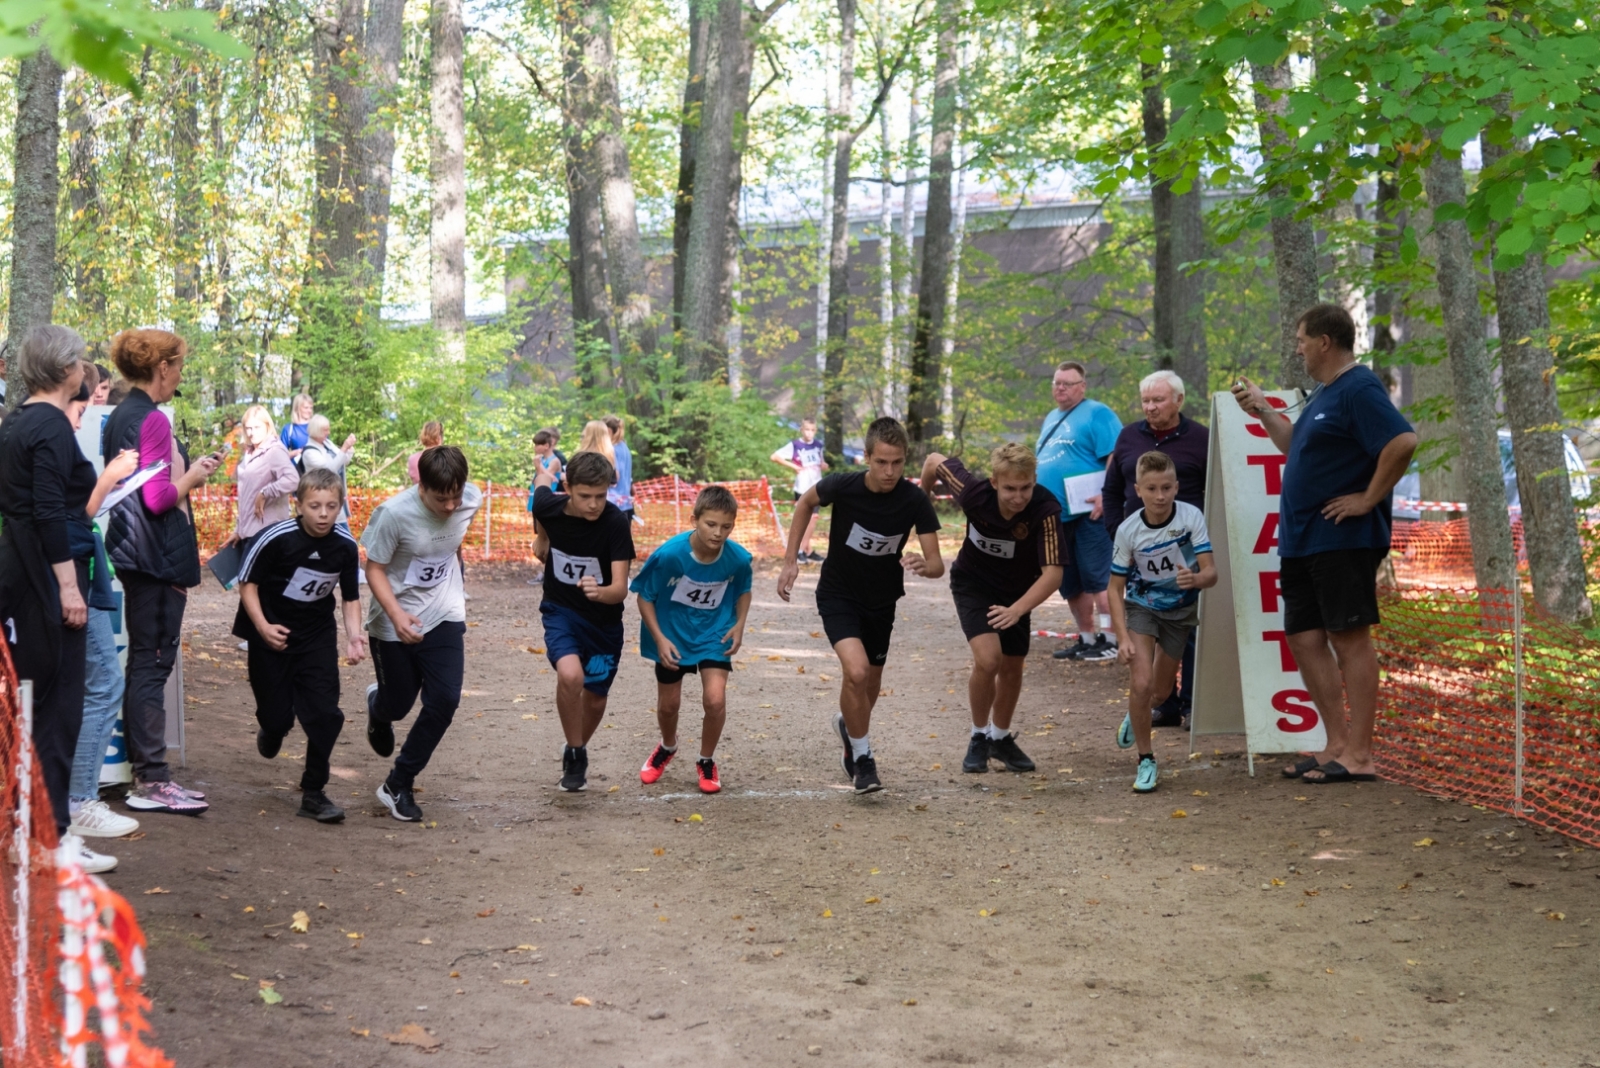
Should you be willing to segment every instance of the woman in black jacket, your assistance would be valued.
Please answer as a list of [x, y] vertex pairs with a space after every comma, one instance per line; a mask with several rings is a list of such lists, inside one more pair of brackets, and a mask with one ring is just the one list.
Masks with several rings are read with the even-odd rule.
[[134, 471], [136, 455], [118, 456], [98, 480], [93, 466], [81, 453], [65, 409], [82, 390], [84, 342], [73, 330], [48, 324], [31, 330], [18, 352], [19, 369], [29, 400], [0, 424], [0, 620], [20, 679], [33, 681], [33, 738], [59, 835], [69, 826], [68, 787], [84, 702], [88, 568], [95, 547], [88, 519], [110, 487]]

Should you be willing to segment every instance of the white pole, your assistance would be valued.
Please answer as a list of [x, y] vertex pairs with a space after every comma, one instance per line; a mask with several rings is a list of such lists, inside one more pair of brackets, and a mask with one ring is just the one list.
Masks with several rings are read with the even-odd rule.
[[1514, 813], [1519, 817], [1524, 814], [1523, 792], [1524, 788], [1524, 666], [1521, 597], [1520, 582], [1516, 582], [1512, 590], [1515, 693], [1515, 712]]
[[15, 766], [18, 803], [14, 832], [14, 851], [17, 857], [17, 870], [14, 900], [17, 908], [15, 926], [16, 957], [12, 967], [15, 985], [13, 1059], [20, 1063], [27, 1049], [28, 994], [31, 852], [31, 798], [33, 751], [31, 732], [33, 720], [33, 682], [24, 679], [19, 686], [21, 718], [18, 740], [18, 757]]
[[486, 481], [486, 486], [484, 498], [485, 520], [485, 535], [484, 558], [487, 562], [491, 557], [491, 551], [490, 547], [492, 524], [492, 481]]

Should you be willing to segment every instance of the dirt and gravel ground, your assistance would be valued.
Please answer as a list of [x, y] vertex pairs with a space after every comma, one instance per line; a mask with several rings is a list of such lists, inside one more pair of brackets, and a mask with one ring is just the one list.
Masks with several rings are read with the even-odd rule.
[[[560, 739], [533, 588], [523, 572], [473, 573], [466, 695], [454, 727], [420, 786], [425, 826], [390, 821], [372, 796], [385, 771], [353, 716], [336, 755], [333, 791], [351, 814], [339, 827], [296, 819], [299, 738], [273, 763], [258, 758], [243, 658], [228, 635], [234, 600], [211, 583], [195, 595], [188, 618], [189, 782], [205, 783], [214, 805], [203, 819], [149, 816], [139, 839], [112, 844], [123, 864], [109, 879], [137, 905], [147, 931], [156, 1038], [181, 1066], [552, 1065], [1233, 1065], [1241, 1059], [1422, 1065], [1600, 1065], [1600, 856], [1508, 819], [1391, 785], [1309, 787], [1278, 779], [1274, 761], [1249, 778], [1237, 743], [1215, 742], [1190, 760], [1186, 735], [1161, 734], [1162, 788], [1151, 797], [1131, 794], [1132, 760], [1112, 744], [1127, 675], [1120, 666], [1060, 664], [1036, 641], [1018, 721], [1039, 773], [964, 775], [966, 654], [944, 582], [911, 581], [873, 731], [887, 790], [863, 799], [846, 792], [829, 729], [838, 675], [810, 603], [811, 568], [791, 606], [776, 600], [771, 572], [759, 575], [751, 629], [731, 687], [721, 796], [699, 797], [687, 758], [649, 789], [635, 775], [653, 740], [654, 678], [641, 660], [626, 662], [592, 751], [589, 793], [558, 794]], [[344, 707], [357, 709], [372, 668], [344, 671]], [[1059, 630], [1067, 618], [1059, 603], [1034, 618]], [[309, 914], [309, 932], [291, 930], [296, 910]]]

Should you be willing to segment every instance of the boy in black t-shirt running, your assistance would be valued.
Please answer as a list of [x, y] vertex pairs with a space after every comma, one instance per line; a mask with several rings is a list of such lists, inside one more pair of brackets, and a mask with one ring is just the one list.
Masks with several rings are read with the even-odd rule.
[[307, 752], [301, 780], [302, 802], [297, 815], [328, 823], [341, 821], [346, 813], [326, 796], [332, 750], [345, 720], [339, 706], [340, 681], [333, 592], [337, 586], [342, 598], [348, 657], [357, 662], [366, 656], [366, 640], [361, 617], [358, 580], [359, 550], [347, 529], [336, 525], [345, 501], [342, 480], [335, 471], [312, 468], [301, 477], [296, 493], [300, 518], [283, 521], [262, 532], [252, 543], [239, 572], [240, 603], [232, 633], [248, 642], [248, 675], [257, 706], [257, 751], [266, 759], [275, 757], [297, 717], [307, 736]]
[[[945, 572], [936, 534], [941, 525], [928, 498], [903, 476], [909, 443], [901, 423], [884, 416], [870, 424], [865, 435], [866, 472], [829, 475], [799, 497], [792, 522], [777, 594], [787, 603], [798, 575], [798, 551], [812, 514], [820, 506], [833, 506], [828, 552], [815, 595], [826, 634], [840, 660], [843, 675], [835, 726], [844, 748], [842, 763], [858, 794], [882, 789], [868, 735], [872, 710], [879, 695], [898, 602], [904, 594], [904, 571], [936, 579]], [[904, 554], [906, 537], [915, 529], [923, 554]]]
[[1034, 454], [1022, 444], [1008, 443], [992, 451], [990, 479], [978, 479], [958, 460], [932, 452], [923, 463], [921, 486], [931, 497], [938, 482], [948, 486], [967, 516], [967, 535], [952, 567], [951, 589], [961, 625], [974, 657], [968, 684], [973, 729], [962, 770], [969, 773], [986, 773], [990, 759], [998, 759], [1012, 772], [1033, 772], [1035, 764], [1019, 747], [1010, 728], [1021, 690], [1025, 660], [1030, 644], [1030, 612], [1058, 589], [1066, 550], [1059, 503], [1051, 492], [1036, 482], [1037, 463]]
[[604, 716], [609, 691], [617, 673], [624, 641], [623, 610], [635, 549], [628, 517], [606, 498], [616, 476], [611, 462], [598, 452], [578, 452], [565, 467], [567, 495], [552, 492], [552, 471], [542, 468], [537, 471], [531, 509], [541, 532], [535, 551], [545, 562], [544, 591], [540, 606], [548, 659], [557, 674], [556, 705], [565, 737], [560, 788], [570, 792], [585, 790], [588, 761], [586, 746]]

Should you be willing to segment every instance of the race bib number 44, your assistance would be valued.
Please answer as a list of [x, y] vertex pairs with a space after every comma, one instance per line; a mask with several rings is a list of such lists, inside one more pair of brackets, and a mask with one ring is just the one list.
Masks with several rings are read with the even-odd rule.
[[1177, 578], [1178, 569], [1189, 567], [1179, 545], [1170, 545], [1158, 550], [1149, 552], [1143, 551], [1135, 551], [1134, 558], [1138, 574], [1147, 581], [1156, 582]]
[[976, 528], [969, 524], [968, 529], [968, 541], [981, 552], [1001, 559], [1013, 559], [1015, 555], [1016, 545], [1015, 541], [1002, 539], [990, 538], [980, 534]]
[[605, 577], [598, 558], [587, 556], [572, 556], [552, 547], [551, 552], [552, 557], [551, 568], [557, 580], [569, 585], [579, 585], [585, 577], [592, 578], [598, 583], [604, 584]]
[[885, 536], [869, 531], [857, 524], [853, 524], [847, 540], [850, 547], [856, 551], [869, 556], [891, 556], [897, 553], [904, 535]]
[[317, 571], [302, 567], [295, 570], [284, 591], [284, 596], [288, 599], [303, 602], [314, 602], [330, 595], [339, 580], [339, 574]]
[[439, 584], [449, 577], [456, 563], [455, 555], [450, 555], [438, 557], [413, 559], [407, 569], [404, 582], [408, 587], [419, 588], [430, 588]]
[[674, 587], [670, 600], [690, 607], [709, 611], [717, 609], [723, 601], [728, 585], [728, 580], [716, 582], [701, 582], [681, 577]]

